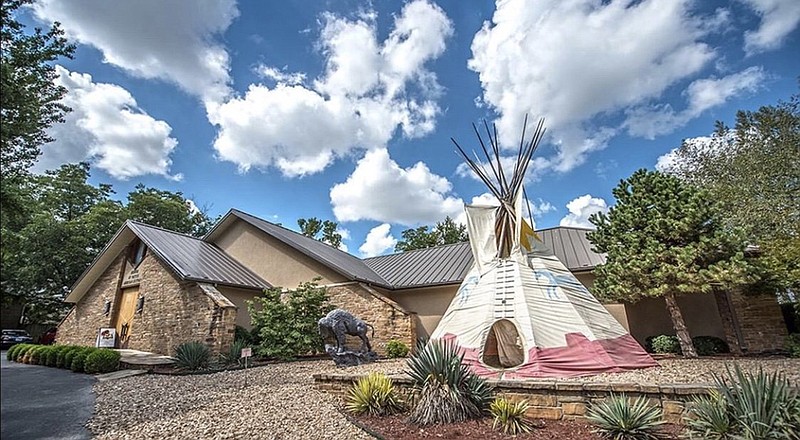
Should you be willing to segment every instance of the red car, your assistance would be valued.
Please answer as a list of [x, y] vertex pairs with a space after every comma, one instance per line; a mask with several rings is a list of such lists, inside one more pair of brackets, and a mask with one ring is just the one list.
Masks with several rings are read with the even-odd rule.
[[53, 344], [55, 341], [57, 328], [51, 328], [43, 334], [40, 338], [40, 344], [47, 345]]

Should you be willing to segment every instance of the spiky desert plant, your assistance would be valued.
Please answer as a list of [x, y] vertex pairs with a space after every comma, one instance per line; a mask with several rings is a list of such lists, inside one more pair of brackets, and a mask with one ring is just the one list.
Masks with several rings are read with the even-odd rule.
[[367, 414], [380, 416], [394, 414], [402, 411], [403, 407], [401, 400], [395, 391], [393, 381], [386, 374], [372, 372], [367, 376], [359, 379], [350, 390], [347, 397], [346, 409], [350, 412], [357, 414]]
[[612, 394], [609, 398], [591, 405], [587, 413], [587, 420], [596, 427], [595, 431], [605, 438], [617, 440], [650, 440], [660, 438], [659, 427], [665, 422], [661, 420], [662, 413], [659, 407], [648, 405], [647, 399], [641, 396], [632, 401], [624, 395], [616, 395]]
[[454, 423], [482, 416], [487, 408], [486, 391], [488, 387], [483, 379], [476, 376], [462, 363], [463, 357], [454, 345], [448, 342], [435, 340], [429, 342], [408, 359], [409, 374], [413, 381], [419, 396], [409, 418], [411, 423], [422, 426], [438, 423]]
[[734, 422], [729, 414], [727, 402], [720, 392], [716, 390], [712, 390], [708, 395], [704, 396], [695, 397], [685, 419], [688, 437], [701, 439], [720, 440], [730, 438], [733, 433], [734, 427]]
[[523, 400], [514, 402], [502, 397], [496, 397], [490, 405], [489, 411], [493, 418], [493, 429], [500, 429], [506, 434], [515, 435], [530, 432], [533, 426], [525, 417], [525, 415], [530, 406], [527, 400]]
[[207, 368], [210, 362], [211, 354], [208, 346], [200, 342], [195, 341], [193, 342], [188, 342], [178, 345], [175, 350], [175, 363], [177, 367], [190, 371], [194, 371]]
[[241, 356], [242, 349], [246, 348], [251, 345], [247, 340], [243, 339], [236, 339], [233, 343], [229, 349], [227, 353], [223, 353], [220, 357], [223, 364], [228, 365], [239, 365], [243, 364]]

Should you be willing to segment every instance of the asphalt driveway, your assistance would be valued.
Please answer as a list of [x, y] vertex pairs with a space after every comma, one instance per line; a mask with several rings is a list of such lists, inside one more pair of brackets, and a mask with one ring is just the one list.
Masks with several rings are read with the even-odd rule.
[[93, 413], [95, 398], [91, 388], [96, 379], [91, 375], [73, 373], [68, 370], [14, 363], [6, 360], [6, 353], [4, 349], [0, 363], [0, 437], [5, 440], [60, 439], [88, 439], [92, 436], [84, 426]]

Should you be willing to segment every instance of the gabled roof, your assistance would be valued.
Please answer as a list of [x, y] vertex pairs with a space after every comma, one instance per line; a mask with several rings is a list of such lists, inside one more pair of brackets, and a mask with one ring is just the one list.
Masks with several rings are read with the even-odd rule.
[[369, 267], [360, 259], [339, 249], [317, 240], [235, 209], [231, 209], [202, 240], [212, 241], [236, 218], [240, 219], [289, 246], [301, 253], [325, 265], [346, 277], [355, 280], [377, 285], [382, 287], [391, 288], [391, 284]]
[[122, 251], [138, 236], [159, 259], [173, 270], [176, 275], [183, 280], [225, 285], [253, 289], [262, 289], [271, 285], [228, 255], [213, 244], [205, 242], [197, 238], [132, 221], [126, 221], [92, 263], [75, 283], [65, 301], [70, 302], [77, 302], [106, 270]]
[[396, 289], [442, 285], [460, 283], [464, 278], [471, 267], [473, 259], [469, 242], [465, 242], [415, 250], [364, 259], [366, 265], [381, 275]]
[[[396, 289], [400, 289], [460, 283], [472, 266], [473, 256], [468, 242], [454, 244], [392, 254], [365, 259], [364, 263], [382, 276]], [[556, 227], [536, 231], [544, 243], [569, 270], [576, 272], [592, 270], [596, 265], [605, 264], [605, 256], [594, 252], [586, 236], [590, 229], [570, 227]]]

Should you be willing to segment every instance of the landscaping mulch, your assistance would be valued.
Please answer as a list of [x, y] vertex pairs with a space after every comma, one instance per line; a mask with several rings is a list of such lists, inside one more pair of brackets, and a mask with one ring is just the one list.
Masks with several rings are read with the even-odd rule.
[[[456, 439], [467, 439], [505, 440], [512, 438], [527, 440], [602, 440], [601, 436], [593, 432], [594, 428], [584, 422], [570, 420], [562, 421], [540, 420], [532, 421], [534, 428], [531, 432], [518, 434], [513, 437], [498, 430], [492, 429], [492, 422], [490, 418], [453, 424], [431, 426], [422, 428], [414, 426], [406, 421], [406, 416], [402, 415], [379, 417], [366, 415], [350, 419], [357, 425], [375, 438], [390, 440]], [[681, 426], [668, 424], [662, 426], [663, 440], [679, 439]]]

